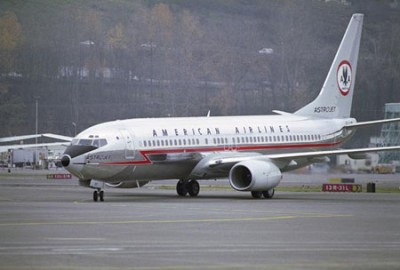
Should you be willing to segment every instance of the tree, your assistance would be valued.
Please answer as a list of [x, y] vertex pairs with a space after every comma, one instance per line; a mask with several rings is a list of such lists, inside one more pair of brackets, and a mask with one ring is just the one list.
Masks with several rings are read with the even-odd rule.
[[7, 73], [15, 71], [15, 63], [16, 51], [19, 45], [22, 43], [23, 39], [22, 29], [17, 17], [14, 12], [7, 11], [4, 15], [0, 17], [0, 74]]

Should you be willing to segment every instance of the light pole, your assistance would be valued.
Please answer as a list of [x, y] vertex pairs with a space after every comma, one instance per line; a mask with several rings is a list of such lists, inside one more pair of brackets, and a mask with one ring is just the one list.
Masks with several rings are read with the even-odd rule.
[[[34, 97], [35, 101], [35, 131], [36, 133], [34, 134], [38, 135], [38, 103], [40, 102], [38, 102], [40, 98], [40, 96], [36, 96]], [[35, 140], [35, 144], [39, 143], [38, 142], [38, 138], [36, 136]]]
[[[40, 97], [41, 96], [36, 96], [34, 97], [35, 101], [35, 130], [37, 136], [38, 134], [38, 105]], [[37, 147], [35, 150], [35, 170], [38, 163], [38, 161], [37, 156], [38, 158], [37, 151]], [[35, 144], [39, 143], [38, 142], [38, 138], [36, 136], [35, 140]]]
[[76, 136], [77, 130], [77, 126], [75, 122], [72, 122], [72, 124], [74, 127], [74, 136]]

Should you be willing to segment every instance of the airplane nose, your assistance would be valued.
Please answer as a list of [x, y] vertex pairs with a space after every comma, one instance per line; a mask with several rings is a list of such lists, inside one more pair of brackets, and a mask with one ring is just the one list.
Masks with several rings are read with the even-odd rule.
[[70, 163], [71, 159], [69, 155], [64, 155], [61, 159], [61, 163], [64, 167], [68, 167], [68, 166]]
[[[67, 156], [70, 158], [68, 159], [74, 158], [81, 155], [94, 150], [98, 148], [97, 147], [89, 145], [72, 145], [68, 147], [67, 148], [64, 153], [64, 155], [63, 157]], [[67, 161], [67, 159], [64, 160]]]

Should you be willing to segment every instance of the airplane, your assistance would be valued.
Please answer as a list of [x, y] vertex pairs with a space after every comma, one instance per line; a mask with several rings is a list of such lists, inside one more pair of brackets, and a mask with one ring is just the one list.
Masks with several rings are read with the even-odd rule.
[[226, 116], [212, 117], [209, 113], [204, 117], [148, 118], [120, 120], [102, 123], [88, 128], [71, 139], [71, 143], [66, 149], [61, 161], [65, 169], [78, 178], [81, 186], [93, 188], [93, 201], [104, 201], [104, 188], [138, 188], [153, 180], [178, 179], [176, 189], [178, 196], [198, 196], [200, 189], [199, 180], [210, 179], [228, 178], [232, 188], [238, 191], [250, 192], [253, 198], [272, 198], [284, 172], [296, 169], [318, 162], [328, 162], [328, 155], [348, 154], [351, 158], [364, 159], [367, 152], [400, 150], [400, 146], [350, 149], [339, 148], [354, 135], [356, 129], [384, 123], [399, 122], [400, 118], [360, 122], [350, 117], [364, 14], [353, 14], [320, 92], [313, 101], [293, 113], [274, 110], [275, 115], [255, 116]]

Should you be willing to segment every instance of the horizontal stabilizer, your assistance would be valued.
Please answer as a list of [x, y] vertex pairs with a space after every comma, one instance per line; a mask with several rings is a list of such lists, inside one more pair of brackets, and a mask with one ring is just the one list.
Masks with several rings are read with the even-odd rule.
[[387, 119], [370, 121], [360, 122], [349, 124], [344, 127], [346, 128], [353, 129], [363, 127], [367, 127], [380, 124], [387, 124], [391, 123], [400, 122], [400, 118], [393, 118], [391, 119]]
[[272, 110], [272, 112], [280, 115], [293, 115], [293, 113], [286, 112], [278, 110]]

